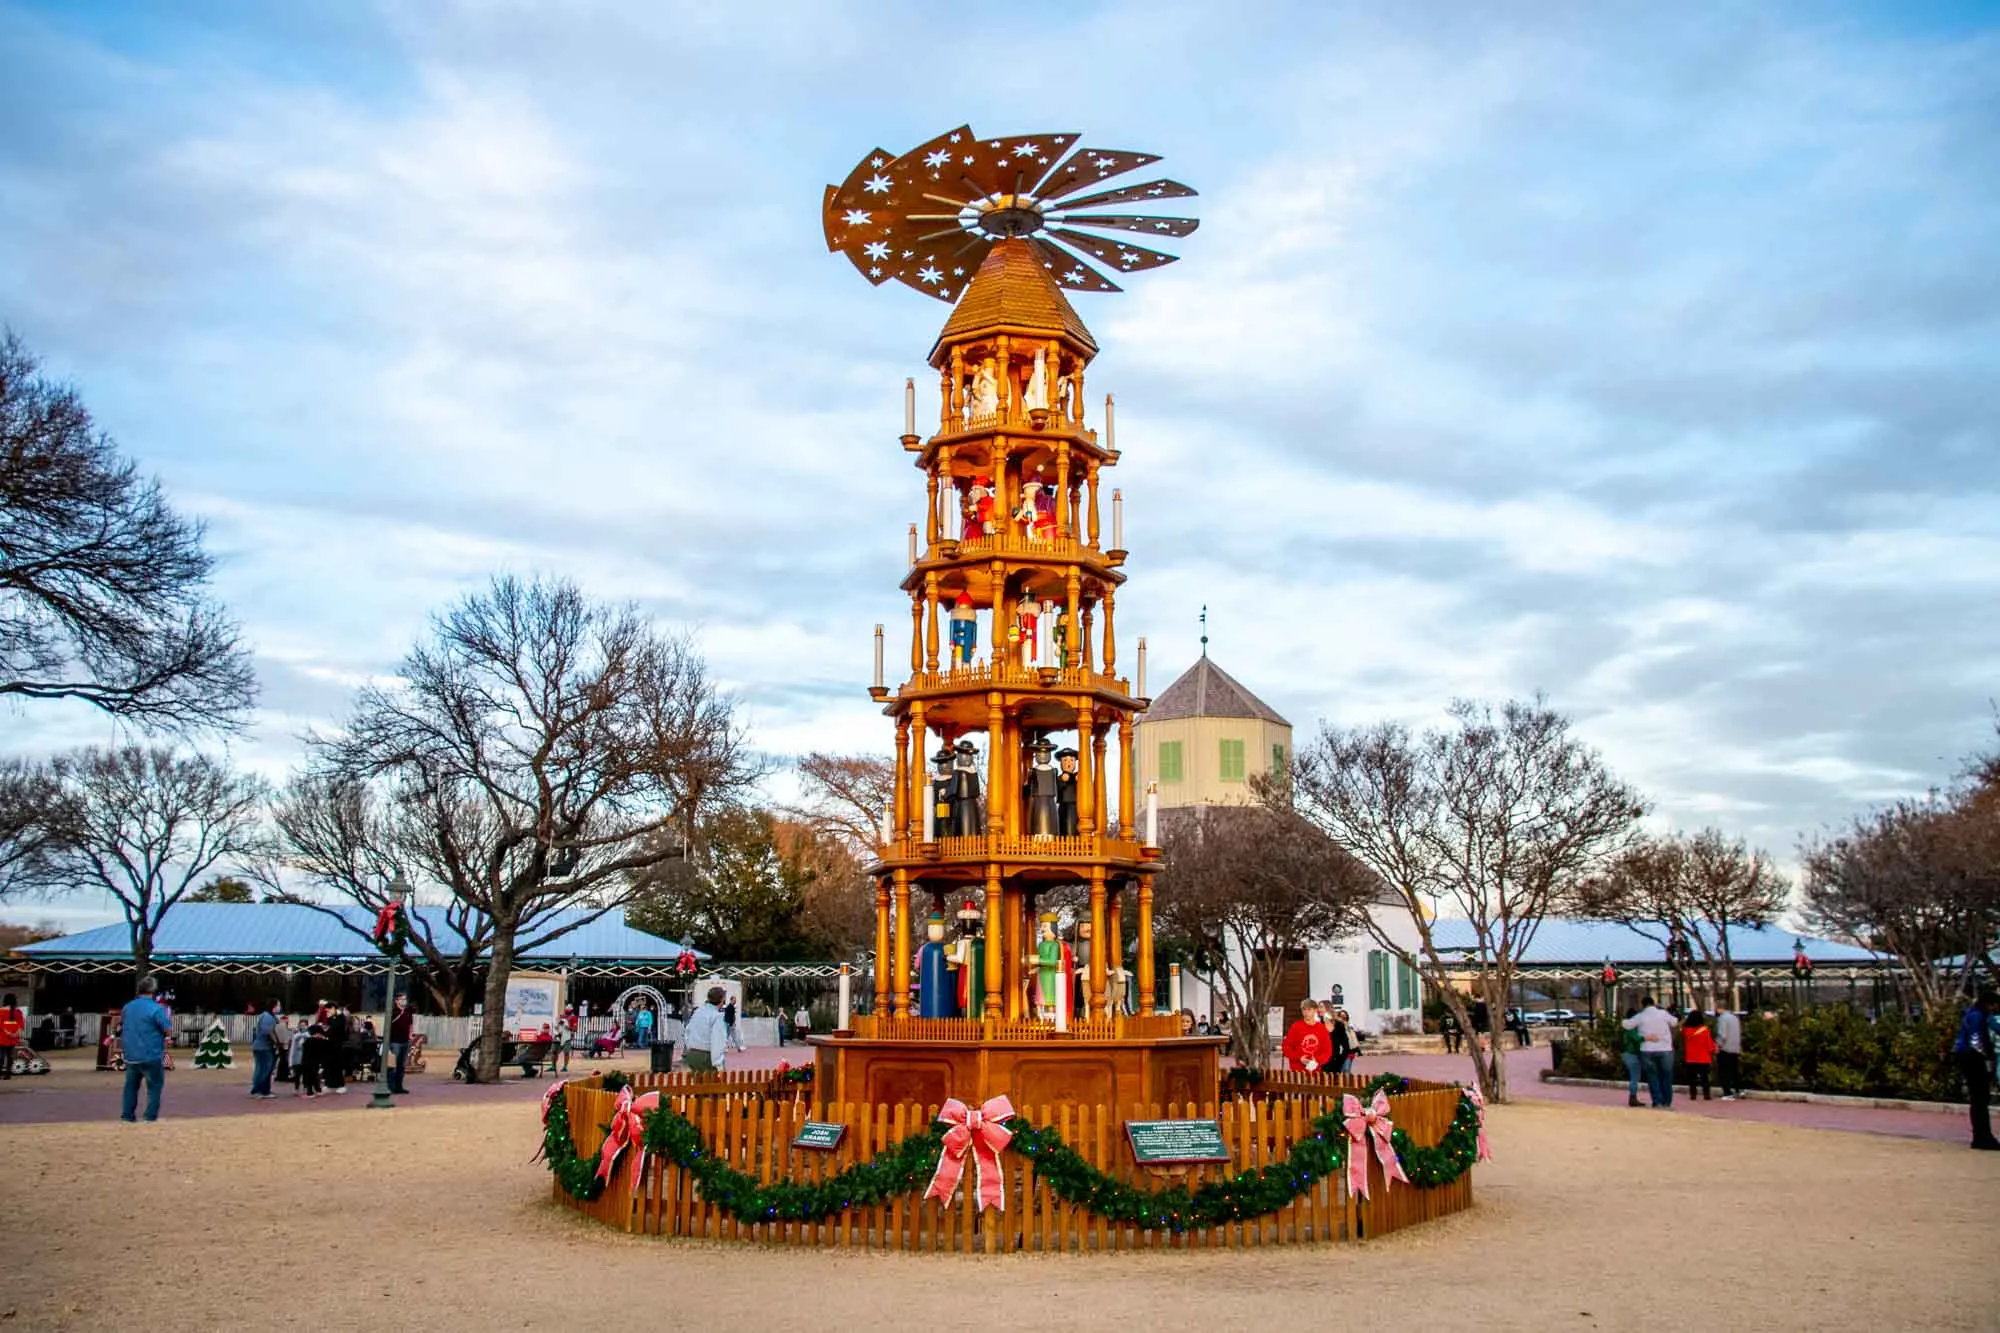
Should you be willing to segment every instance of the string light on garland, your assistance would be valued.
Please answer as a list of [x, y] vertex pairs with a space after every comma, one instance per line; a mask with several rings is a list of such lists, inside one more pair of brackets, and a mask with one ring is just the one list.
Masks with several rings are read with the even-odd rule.
[[[1286, 1160], [1189, 1189], [1182, 1184], [1155, 1191], [1134, 1187], [1092, 1166], [1052, 1128], [1037, 1128], [1018, 1114], [1007, 1122], [1012, 1147], [1035, 1164], [1037, 1178], [1064, 1202], [1111, 1221], [1148, 1230], [1186, 1231], [1275, 1213], [1326, 1178], [1345, 1170], [1350, 1145], [1339, 1114], [1315, 1116], [1311, 1134], [1296, 1143]], [[944, 1140], [937, 1126], [879, 1151], [875, 1157], [821, 1182], [762, 1181], [709, 1155], [694, 1123], [664, 1105], [646, 1114], [642, 1136], [643, 1148], [693, 1175], [704, 1201], [741, 1220], [819, 1222], [856, 1206], [873, 1207], [926, 1187], [934, 1173]], [[1436, 1146], [1418, 1146], [1401, 1127], [1393, 1129], [1392, 1145], [1412, 1186], [1431, 1189], [1459, 1180], [1475, 1163], [1480, 1113], [1469, 1097], [1461, 1095], [1451, 1124]], [[553, 1100], [544, 1134], [543, 1155], [559, 1184], [571, 1197], [588, 1203], [602, 1192], [595, 1161], [576, 1154], [564, 1097]], [[1385, 1073], [1368, 1084], [1368, 1099], [1378, 1090], [1407, 1091], [1408, 1079]]]

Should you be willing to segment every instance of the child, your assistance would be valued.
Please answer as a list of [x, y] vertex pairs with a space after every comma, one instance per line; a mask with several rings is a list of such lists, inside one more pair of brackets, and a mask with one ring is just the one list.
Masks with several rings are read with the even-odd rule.
[[303, 1096], [305, 1073], [305, 1051], [308, 1040], [308, 1026], [302, 1017], [291, 1032], [287, 1053], [290, 1077], [295, 1089], [295, 1096]]
[[315, 1021], [308, 1029], [303, 1049], [302, 1080], [304, 1096], [309, 1099], [319, 1096], [323, 1090], [322, 1075], [332, 1054], [327, 1023]]
[[1683, 1058], [1687, 1073], [1690, 1100], [1696, 1099], [1713, 1100], [1710, 1077], [1716, 1046], [1714, 1035], [1706, 1016], [1696, 1009], [1683, 1021], [1684, 1045]]

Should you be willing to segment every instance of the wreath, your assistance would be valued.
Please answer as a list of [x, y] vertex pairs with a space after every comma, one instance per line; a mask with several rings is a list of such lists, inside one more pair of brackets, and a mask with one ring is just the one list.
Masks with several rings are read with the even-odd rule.
[[377, 948], [387, 955], [401, 958], [408, 947], [410, 939], [407, 911], [401, 903], [391, 901], [378, 912], [373, 931], [373, 939]]

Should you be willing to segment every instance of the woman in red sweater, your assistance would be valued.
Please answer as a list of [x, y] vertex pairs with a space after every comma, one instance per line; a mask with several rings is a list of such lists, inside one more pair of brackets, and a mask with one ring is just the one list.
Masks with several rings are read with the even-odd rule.
[[1287, 1061], [1288, 1068], [1294, 1072], [1318, 1073], [1324, 1070], [1332, 1053], [1332, 1037], [1321, 1021], [1318, 1003], [1308, 998], [1301, 1003], [1301, 1018], [1288, 1029], [1283, 1039], [1281, 1050]]
[[1705, 1014], [1695, 1009], [1683, 1022], [1683, 1060], [1687, 1073], [1690, 1100], [1698, 1098], [1713, 1101], [1710, 1077], [1716, 1046], [1715, 1037]]

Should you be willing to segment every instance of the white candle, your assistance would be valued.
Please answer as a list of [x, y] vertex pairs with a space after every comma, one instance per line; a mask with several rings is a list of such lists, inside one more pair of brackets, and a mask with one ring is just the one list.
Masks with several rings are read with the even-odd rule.
[[1114, 489], [1112, 500], [1112, 539], [1111, 550], [1124, 550], [1122, 521], [1123, 523], [1122, 489]]
[[1106, 394], [1105, 421], [1105, 446], [1108, 451], [1115, 451], [1115, 434], [1114, 395]]
[[1138, 639], [1136, 677], [1136, 697], [1143, 699], [1148, 697], [1146, 693], [1147, 655], [1147, 639], [1143, 635]]
[[912, 567], [919, 562], [919, 541], [917, 524], [911, 523], [908, 530], [908, 562]]
[[878, 623], [874, 628], [874, 662], [873, 683], [876, 688], [885, 688], [884, 643], [884, 627]]
[[1060, 1032], [1067, 1032], [1072, 986], [1062, 974], [1057, 972], [1057, 999], [1055, 1021], [1055, 1031]]
[[926, 782], [923, 803], [923, 842], [932, 843], [937, 840], [936, 829], [936, 800]]
[[916, 397], [913, 377], [906, 380], [906, 390], [905, 435], [916, 435], [915, 423]]
[[850, 965], [841, 963], [838, 982], [838, 1026], [841, 1031], [851, 1030], [851, 984]]
[[1147, 846], [1158, 847], [1158, 781], [1149, 781], [1146, 795], [1145, 840]]
[[1169, 1008], [1174, 1014], [1178, 1014], [1182, 1008], [1182, 982], [1180, 965], [1175, 962], [1169, 964]]
[[885, 845], [893, 842], [895, 838], [894, 806], [892, 802], [885, 807], [881, 822], [882, 841]]

